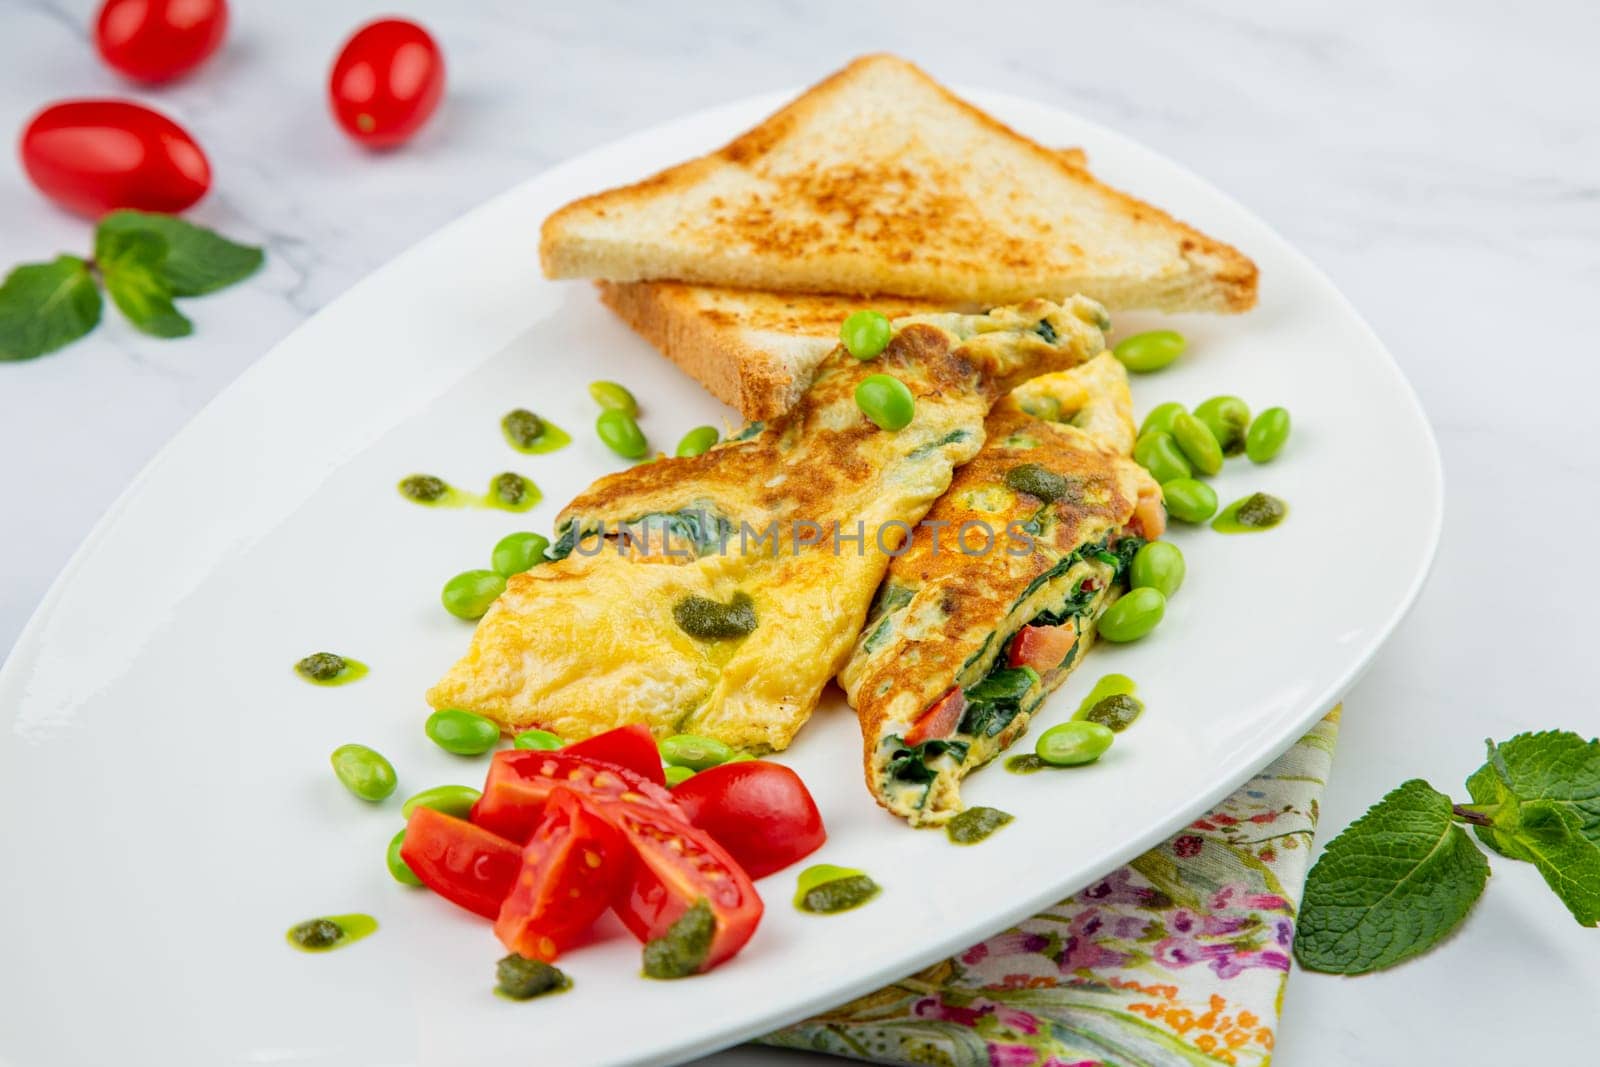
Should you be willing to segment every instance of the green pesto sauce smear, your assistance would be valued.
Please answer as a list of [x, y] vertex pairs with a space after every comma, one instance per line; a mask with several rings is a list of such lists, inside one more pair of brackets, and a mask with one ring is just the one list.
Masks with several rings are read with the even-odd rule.
[[379, 924], [373, 917], [363, 914], [345, 914], [315, 918], [298, 923], [286, 932], [286, 939], [291, 946], [304, 952], [323, 952], [344, 947], [369, 935], [377, 930]]
[[506, 414], [501, 421], [502, 432], [507, 442], [513, 449], [526, 454], [543, 454], [558, 450], [571, 442], [571, 436], [558, 426], [526, 409], [518, 408]]
[[1105, 698], [1117, 695], [1131, 695], [1137, 692], [1136, 683], [1129, 677], [1123, 674], [1111, 673], [1100, 678], [1083, 699], [1073, 717], [1079, 719], [1086, 717], [1088, 711]]
[[508, 1000], [523, 1001], [546, 995], [563, 992], [573, 987], [571, 979], [561, 970], [546, 962], [511, 954], [498, 961], [496, 968], [497, 983], [494, 990], [496, 995]]
[[707, 902], [701, 898], [672, 924], [664, 935], [647, 943], [643, 951], [643, 971], [646, 976], [659, 979], [673, 979], [697, 974], [703, 969], [716, 929], [715, 919]]
[[801, 911], [818, 914], [829, 914], [852, 909], [868, 902], [881, 892], [881, 887], [861, 870], [826, 864], [818, 864], [807, 868], [798, 875], [794, 905]]
[[1262, 532], [1280, 524], [1288, 514], [1288, 505], [1281, 498], [1259, 492], [1228, 505], [1212, 522], [1212, 529], [1224, 533], [1251, 533]]
[[953, 844], [970, 845], [983, 841], [996, 831], [1011, 822], [1014, 817], [1009, 813], [990, 807], [977, 806], [963, 810], [944, 827], [948, 838]]
[[1144, 711], [1144, 705], [1140, 700], [1130, 694], [1113, 694], [1096, 703], [1086, 712], [1073, 717], [1103, 725], [1115, 732], [1121, 732], [1134, 723]]
[[1029, 774], [1052, 768], [1035, 754], [1029, 753], [1010, 757], [1005, 764], [1005, 768], [1008, 772], [1016, 774]]
[[410, 475], [396, 484], [401, 497], [423, 506], [443, 508], [484, 507], [520, 513], [530, 510], [542, 500], [542, 492], [532, 480], [514, 472], [504, 472], [491, 479], [487, 491], [481, 495], [472, 494], [454, 487], [433, 475]]
[[347, 684], [365, 676], [369, 669], [364, 663], [348, 657], [326, 652], [318, 652], [305, 657], [295, 664], [295, 672], [305, 680], [317, 685], [336, 686]]

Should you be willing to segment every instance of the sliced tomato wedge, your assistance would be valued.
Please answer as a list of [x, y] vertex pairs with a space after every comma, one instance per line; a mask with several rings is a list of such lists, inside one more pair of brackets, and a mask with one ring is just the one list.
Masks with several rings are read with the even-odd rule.
[[672, 790], [672, 795], [693, 825], [706, 832], [736, 860], [751, 878], [760, 878], [790, 865], [819, 848], [826, 840], [826, 831], [815, 801], [798, 775], [788, 767], [768, 761], [750, 760], [718, 765], [691, 776]]
[[928, 740], [948, 737], [955, 731], [965, 710], [967, 700], [958, 685], [948, 691], [919, 718], [904, 738], [905, 745], [915, 746]]
[[1012, 667], [1032, 667], [1041, 677], [1059, 667], [1078, 640], [1076, 623], [1069, 621], [1057, 626], [1028, 625], [1021, 628], [1011, 642], [1008, 665]]
[[613, 905], [621, 920], [644, 943], [662, 937], [687, 910], [703, 899], [712, 911], [716, 929], [705, 956], [696, 969], [702, 972], [717, 966], [738, 952], [754, 933], [763, 912], [762, 902], [745, 870], [710, 835], [657, 806], [624, 799], [594, 801], [596, 809], [623, 832], [634, 855], [629, 879]]
[[1162, 495], [1158, 487], [1148, 486], [1141, 488], [1137, 499], [1134, 514], [1127, 524], [1128, 531], [1147, 540], [1158, 540], [1165, 531], [1167, 523], [1167, 514]]
[[545, 804], [545, 816], [522, 852], [522, 863], [511, 890], [500, 905], [494, 932], [509, 952], [553, 963], [564, 950], [579, 944], [616, 895], [630, 869], [631, 855], [621, 832], [593, 810], [584, 798], [566, 787], [556, 787]]
[[543, 818], [546, 801], [557, 786], [566, 786], [582, 796], [615, 798], [630, 794], [637, 795], [641, 800], [677, 812], [669, 791], [623, 767], [594, 761], [565, 749], [551, 751], [531, 750], [503, 750], [494, 755], [481, 797], [472, 808], [471, 821], [520, 845], [525, 843]]
[[658, 785], [665, 786], [666, 782], [661, 757], [653, 736], [647, 727], [635, 724], [618, 728], [566, 746], [560, 751], [588, 759], [623, 767]]
[[426, 807], [418, 807], [409, 818], [400, 850], [401, 858], [424, 885], [452, 903], [490, 919], [498, 917], [502, 902], [511, 890], [522, 863], [521, 847], [479, 826]]

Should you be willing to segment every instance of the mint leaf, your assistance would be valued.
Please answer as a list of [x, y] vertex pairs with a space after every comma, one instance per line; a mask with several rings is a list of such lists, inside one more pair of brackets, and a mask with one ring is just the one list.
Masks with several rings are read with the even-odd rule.
[[168, 338], [186, 336], [192, 332], [194, 326], [173, 305], [171, 288], [160, 273], [161, 264], [167, 253], [165, 240], [154, 233], [139, 231], [102, 230], [96, 234], [96, 259], [105, 280], [107, 291], [118, 308], [137, 329], [154, 336]]
[[104, 216], [97, 227], [97, 244], [106, 233], [150, 232], [165, 241], [167, 251], [159, 272], [173, 297], [201, 296], [229, 286], [256, 272], [265, 257], [261, 249], [233, 242], [208, 229], [187, 222], [174, 216], [119, 209]]
[[1465, 832], [1452, 822], [1452, 801], [1422, 780], [1414, 778], [1394, 790], [1332, 841], [1310, 873], [1301, 910], [1294, 952], [1304, 968], [1334, 973], [1357, 974], [1385, 968], [1425, 951], [1447, 936], [1464, 918], [1481, 893], [1489, 873], [1487, 861]]
[[1467, 787], [1480, 812], [1491, 815], [1492, 826], [1477, 828], [1480, 840], [1507, 857], [1533, 863], [1582, 926], [1600, 925], [1600, 741], [1586, 741], [1568, 730], [1521, 734], [1500, 745], [1488, 743], [1488, 762], [1467, 780]]
[[102, 298], [86, 261], [76, 256], [61, 255], [52, 262], [22, 265], [11, 271], [0, 285], [0, 362], [31, 359], [58, 349], [90, 332], [99, 322], [102, 310]]

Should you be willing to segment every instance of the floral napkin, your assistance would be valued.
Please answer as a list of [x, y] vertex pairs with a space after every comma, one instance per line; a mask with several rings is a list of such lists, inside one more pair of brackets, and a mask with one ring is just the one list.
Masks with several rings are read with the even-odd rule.
[[956, 1067], [1156, 1067], [1222, 1064], [1258, 1066], [1269, 1063], [1289, 965], [1297, 902], [1309, 868], [1311, 840], [1338, 730], [1337, 707], [1297, 744], [1239, 791], [1169, 841], [1050, 909], [914, 976], [763, 1039], [769, 1044], [891, 1064], [941, 1064]]

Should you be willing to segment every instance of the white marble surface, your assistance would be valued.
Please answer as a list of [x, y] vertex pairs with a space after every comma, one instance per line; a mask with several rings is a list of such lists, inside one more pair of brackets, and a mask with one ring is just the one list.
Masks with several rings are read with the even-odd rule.
[[[1175, 157], [1254, 208], [1326, 268], [1387, 341], [1417, 388], [1440, 436], [1449, 488], [1439, 563], [1418, 607], [1350, 697], [1324, 825], [1341, 828], [1388, 788], [1413, 775], [1453, 790], [1482, 758], [1482, 738], [1553, 725], [1600, 733], [1593, 688], [1597, 569], [1581, 563], [1584, 536], [1600, 525], [1595, 412], [1600, 390], [1592, 312], [1600, 298], [1600, 8], [1581, 0], [1504, 4], [1457, 2], [1015, 4], [534, 4], [513, 0], [238, 2], [228, 49], [191, 81], [154, 93], [130, 92], [98, 64], [84, 37], [92, 0], [0, 0], [0, 131], [19, 130], [35, 108], [60, 97], [117, 93], [149, 99], [190, 127], [212, 156], [217, 186], [196, 217], [268, 248], [268, 267], [244, 287], [187, 306], [198, 327], [193, 339], [166, 343], [135, 335], [112, 315], [90, 340], [29, 364], [0, 367], [0, 649], [7, 648], [80, 539], [151, 454], [212, 396], [291, 329], [371, 269], [484, 198], [567, 156], [685, 111], [816, 77], [858, 51], [896, 49], [946, 79], [1011, 91], [1079, 111]], [[1484, 900], [1453, 943], [1390, 974], [1346, 980], [1296, 973], [1288, 989], [1279, 1064], [1593, 1063], [1600, 996], [1600, 933], [1575, 926], [1529, 868], [1499, 860]], [[443, 41], [451, 75], [446, 106], [418, 142], [391, 156], [368, 157], [337, 133], [323, 105], [325, 71], [342, 36], [381, 8], [419, 16]], [[86, 247], [87, 227], [42, 203], [10, 155], [0, 162], [0, 259], [8, 264]], [[811, 1058], [741, 1048], [713, 1059], [721, 1067], [796, 1064]]]

